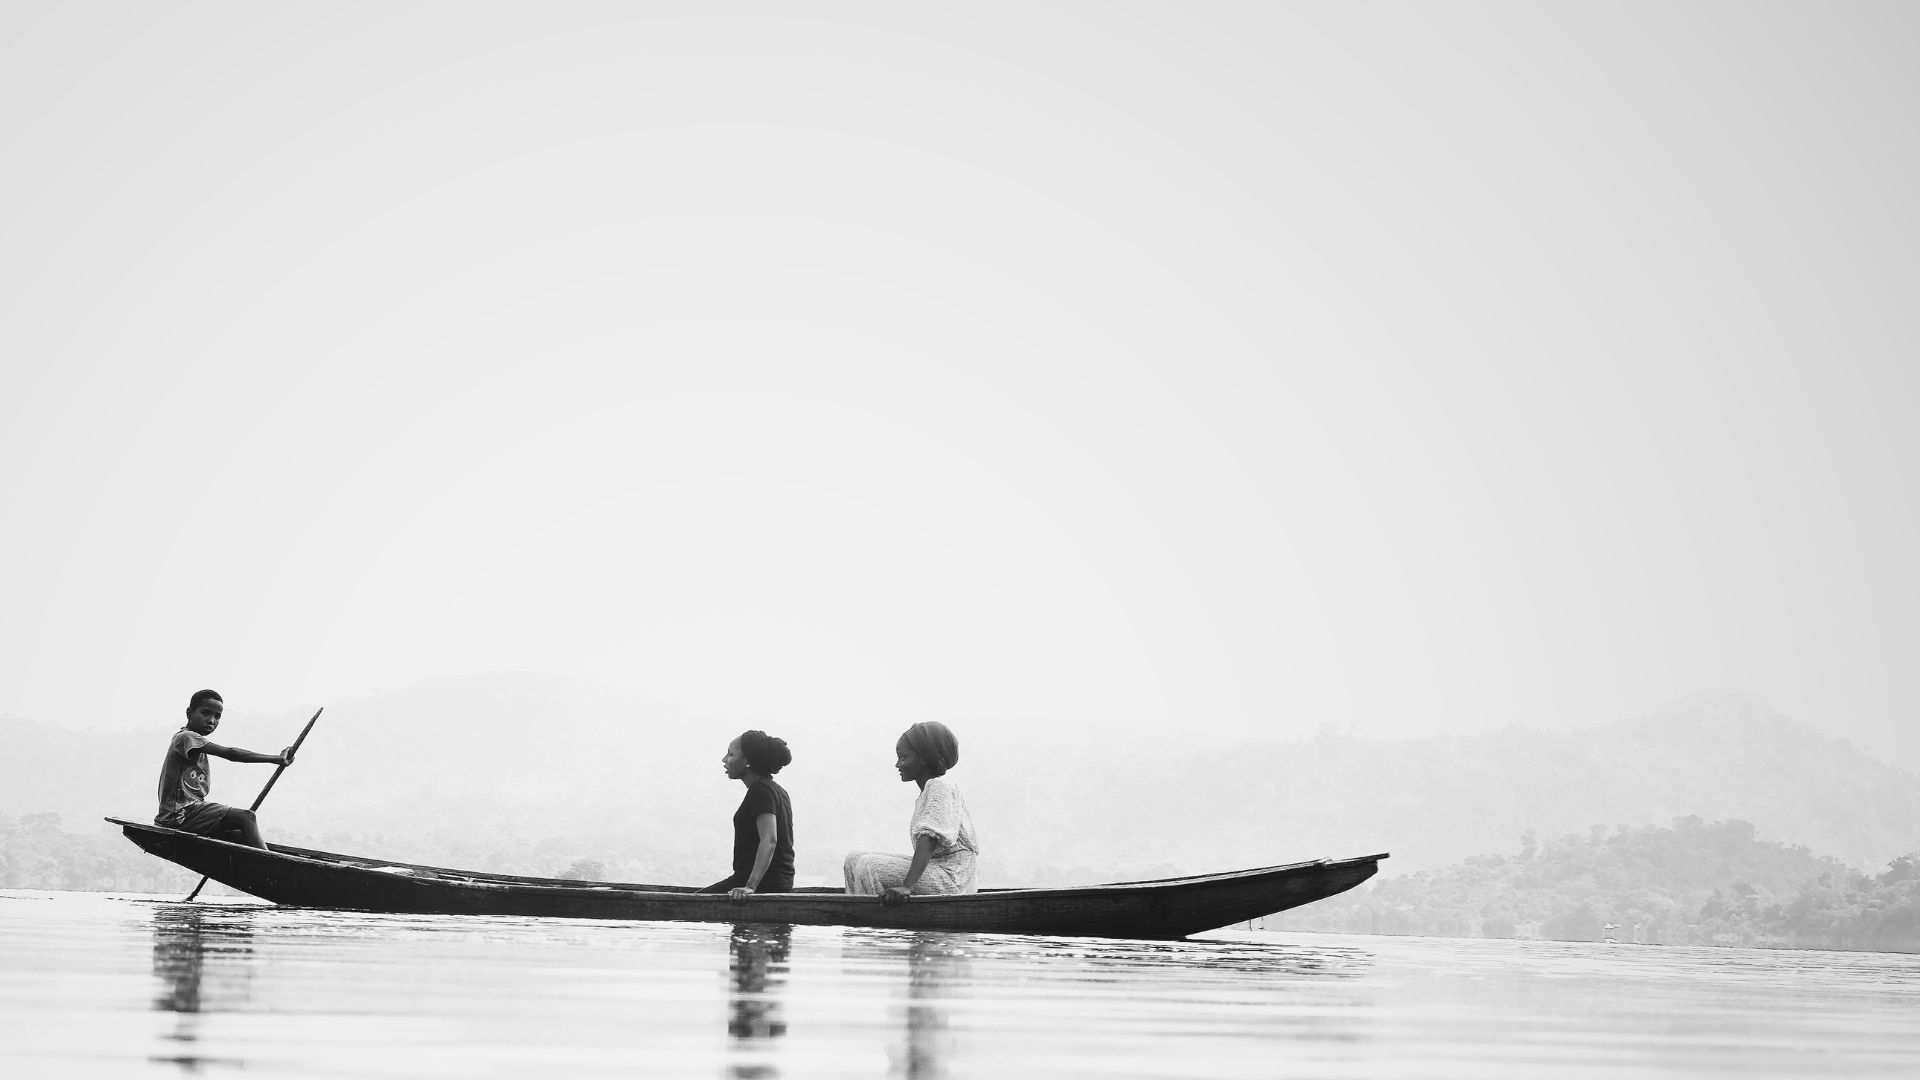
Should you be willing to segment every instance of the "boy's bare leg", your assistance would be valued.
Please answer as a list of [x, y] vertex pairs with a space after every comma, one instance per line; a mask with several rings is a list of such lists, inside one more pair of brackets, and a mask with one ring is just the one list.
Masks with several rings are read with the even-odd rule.
[[257, 817], [252, 811], [236, 808], [229, 811], [222, 823], [222, 832], [228, 834], [234, 841], [262, 849], [266, 848], [258, 826]]

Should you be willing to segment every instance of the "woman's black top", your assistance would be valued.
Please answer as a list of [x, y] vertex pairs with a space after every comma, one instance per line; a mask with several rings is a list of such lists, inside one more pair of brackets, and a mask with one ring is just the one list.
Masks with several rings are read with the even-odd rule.
[[791, 804], [787, 791], [770, 778], [762, 778], [751, 784], [733, 818], [734, 831], [733, 872], [729, 877], [706, 888], [703, 892], [719, 892], [746, 886], [753, 867], [760, 843], [757, 821], [761, 814], [773, 813], [777, 826], [777, 837], [772, 859], [755, 891], [761, 893], [790, 891], [793, 885], [795, 861]]

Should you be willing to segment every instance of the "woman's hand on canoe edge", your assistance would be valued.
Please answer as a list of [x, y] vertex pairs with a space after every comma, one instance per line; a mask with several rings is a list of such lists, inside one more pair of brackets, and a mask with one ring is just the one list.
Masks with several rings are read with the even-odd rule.
[[753, 894], [755, 890], [748, 887], [737, 887], [729, 890], [728, 894], [729, 898], [735, 901], [743, 901]]
[[878, 897], [883, 905], [892, 906], [908, 901], [912, 894], [911, 888], [903, 886], [891, 886], [882, 890]]

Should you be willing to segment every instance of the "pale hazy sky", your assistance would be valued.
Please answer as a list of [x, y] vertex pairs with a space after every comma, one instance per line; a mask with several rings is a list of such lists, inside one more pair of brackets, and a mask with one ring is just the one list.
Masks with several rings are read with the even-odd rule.
[[90, 728], [173, 723], [192, 688], [221, 687], [234, 711], [310, 707], [435, 675], [506, 668], [583, 674], [711, 714], [783, 727], [889, 718], [1025, 724], [1063, 732], [1174, 726], [1200, 739], [1342, 727], [1382, 736], [1614, 721], [1701, 687], [1734, 686], [1907, 766], [1920, 766], [1913, 671], [1920, 648], [1920, 71], [1916, 4], [1084, 5], [12, 4], [0, 10], [0, 713]]

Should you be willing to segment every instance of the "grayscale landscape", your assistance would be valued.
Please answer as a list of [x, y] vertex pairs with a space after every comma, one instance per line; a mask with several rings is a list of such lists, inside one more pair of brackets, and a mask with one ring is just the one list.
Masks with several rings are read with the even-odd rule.
[[[1869, 1077], [1920, 1076], [1920, 724], [1913, 676], [1920, 624], [1920, 4], [1895, 0], [1292, 3], [638, 4], [593, 0], [306, 4], [9, 0], [0, 14], [0, 1065], [23, 1075], [915, 1077]], [[154, 829], [164, 752], [203, 687], [222, 697], [212, 786], [202, 801], [190, 752], [173, 757], [178, 830]], [[753, 729], [790, 744], [776, 790], [732, 740]], [[871, 853], [862, 889], [838, 892], [849, 851]], [[323, 708], [295, 762], [268, 765]]]
[[[1615, 724], [1559, 730], [1514, 727], [1479, 735], [1386, 740], [1322, 731], [1307, 738], [1193, 746], [1178, 738], [1054, 739], [970, 736], [958, 777], [992, 846], [981, 873], [990, 886], [1074, 885], [1199, 873], [1315, 858], [1391, 853], [1377, 882], [1273, 922], [1290, 928], [1600, 939], [1603, 925], [1654, 909], [1694, 916], [1716, 896], [1788, 903], [1819, 877], [1885, 876], [1898, 860], [1920, 879], [1920, 778], [1734, 690], [1703, 690]], [[725, 875], [726, 819], [738, 790], [720, 774], [720, 753], [737, 730], [581, 679], [505, 674], [437, 680], [328, 707], [323, 723], [275, 794], [271, 835], [285, 843], [411, 862], [537, 875], [697, 886]], [[101, 815], [144, 821], [168, 727], [81, 735], [22, 720], [4, 720], [0, 737], [35, 761], [89, 761], [84, 780], [50, 774], [0, 794], [0, 887], [105, 889], [178, 884], [192, 876], [134, 850]], [[912, 796], [891, 773], [892, 731], [853, 727], [781, 730], [796, 752], [782, 779], [795, 798], [800, 883], [837, 885], [844, 852], [904, 846], [900, 823]], [[1514, 887], [1482, 872], [1468, 902], [1441, 887], [1475, 865], [1635, 831], [1694, 834], [1659, 872], [1610, 882], [1587, 864], [1562, 868], [1526, 910], [1513, 913]], [[1860, 944], [1920, 950], [1920, 880], [1873, 898], [1893, 928], [1861, 933]], [[290, 715], [236, 720], [222, 731], [237, 744], [267, 747], [304, 721]], [[237, 798], [256, 790], [271, 769], [219, 762], [216, 783]], [[1811, 932], [1728, 936], [1739, 943], [1814, 943]], [[1755, 841], [1784, 849], [1763, 874], [1752, 866]], [[1381, 897], [1400, 898], [1383, 924]]]

